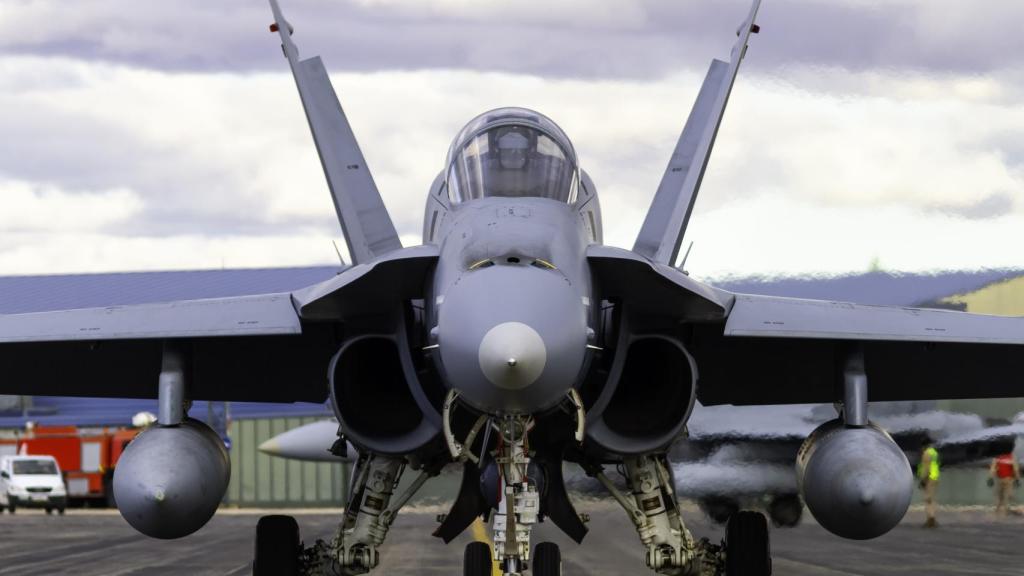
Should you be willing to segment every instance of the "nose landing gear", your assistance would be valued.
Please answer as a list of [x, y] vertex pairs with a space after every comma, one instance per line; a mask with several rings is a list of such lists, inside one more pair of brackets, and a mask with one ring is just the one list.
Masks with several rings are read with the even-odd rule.
[[508, 416], [495, 423], [499, 437], [499, 443], [495, 455], [495, 461], [498, 467], [501, 497], [492, 521], [493, 545], [494, 558], [506, 575], [519, 575], [530, 562], [530, 542], [532, 527], [539, 519], [540, 509], [540, 495], [536, 481], [529, 476], [530, 456], [528, 446], [528, 433], [533, 425], [532, 417]]

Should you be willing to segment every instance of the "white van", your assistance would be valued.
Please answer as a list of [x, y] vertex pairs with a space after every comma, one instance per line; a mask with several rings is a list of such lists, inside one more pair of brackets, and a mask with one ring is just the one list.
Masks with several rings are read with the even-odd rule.
[[56, 510], [62, 515], [65, 510], [67, 499], [66, 487], [57, 462], [52, 456], [36, 455], [20, 455], [16, 456], [5, 456], [0, 459], [0, 507], [5, 507], [12, 515], [18, 507], [28, 507], [45, 508], [48, 515]]

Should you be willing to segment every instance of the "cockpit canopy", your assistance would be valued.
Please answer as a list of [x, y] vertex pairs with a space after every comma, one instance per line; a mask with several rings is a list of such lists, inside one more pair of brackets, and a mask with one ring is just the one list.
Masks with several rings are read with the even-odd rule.
[[532, 197], [547, 198], [573, 204], [577, 198], [578, 170], [575, 152], [567, 136], [553, 121], [539, 113], [524, 108], [501, 108], [484, 113], [470, 121], [457, 135], [448, 153], [447, 186], [450, 200], [454, 203], [489, 197]]

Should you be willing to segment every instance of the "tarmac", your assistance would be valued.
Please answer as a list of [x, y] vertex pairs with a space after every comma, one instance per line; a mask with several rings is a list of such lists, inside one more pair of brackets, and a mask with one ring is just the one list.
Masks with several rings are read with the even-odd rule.
[[[37, 511], [19, 510], [16, 515], [0, 515], [0, 575], [73, 574], [77, 576], [242, 575], [249, 574], [254, 526], [261, 513], [291, 513], [298, 518], [306, 542], [330, 535], [338, 519], [339, 510], [255, 511], [221, 511], [197, 534], [175, 541], [152, 540], [133, 531], [115, 511], [69, 510], [66, 516], [49, 516]], [[903, 523], [887, 535], [871, 541], [846, 541], [827, 533], [806, 516], [800, 527], [771, 531], [775, 575], [814, 576], [961, 575], [1024, 575], [1024, 516], [996, 520], [990, 509], [942, 509], [937, 530], [922, 529], [922, 511], [913, 508]], [[591, 532], [582, 546], [573, 545], [550, 524], [536, 528], [536, 541], [551, 540], [562, 545], [565, 576], [645, 576], [651, 574], [644, 566], [637, 535], [622, 512], [604, 501], [580, 504], [581, 511], [591, 514]], [[436, 509], [418, 509], [399, 516], [382, 551], [382, 564], [374, 575], [460, 576], [463, 547], [472, 537], [469, 531], [448, 547], [430, 534], [436, 524]], [[720, 540], [722, 530], [701, 517], [694, 508], [688, 519], [694, 534]]]

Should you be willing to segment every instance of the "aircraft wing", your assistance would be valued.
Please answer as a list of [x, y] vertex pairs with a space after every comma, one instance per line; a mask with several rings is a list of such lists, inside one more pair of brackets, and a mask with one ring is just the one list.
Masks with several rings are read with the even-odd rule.
[[1018, 397], [1024, 389], [1019, 383], [1019, 375], [1024, 373], [1024, 319], [972, 314], [956, 311], [859, 305], [848, 303], [736, 294], [724, 323], [695, 324], [690, 349], [700, 369], [700, 400], [705, 403], [760, 404], [834, 402], [841, 387], [843, 366], [852, 350], [859, 349], [863, 353], [871, 401], [1000, 397]]
[[299, 401], [322, 402], [326, 394], [324, 367], [337, 347], [332, 332], [319, 325], [303, 325], [288, 293], [273, 294], [84, 309], [0, 315], [0, 389], [9, 394], [152, 398], [156, 396], [164, 343], [170, 339], [187, 350], [190, 361], [190, 396], [197, 400]]
[[889, 341], [920, 341], [961, 343], [1024, 344], [1024, 319], [963, 313], [949, 310], [876, 306], [847, 303], [737, 294], [725, 326], [725, 335], [776, 338], [841, 339]]
[[0, 343], [115, 340], [134, 339], [277, 335], [301, 333], [301, 325], [289, 293], [163, 303], [18, 314], [0, 315]]
[[[20, 304], [28, 313], [0, 314], [0, 393], [15, 394], [155, 398], [165, 343], [173, 343], [188, 360], [188, 392], [191, 399], [275, 402], [324, 402], [327, 392], [327, 366], [340, 344], [346, 324], [353, 315], [394, 311], [397, 304], [419, 294], [425, 272], [436, 259], [436, 247], [422, 247], [396, 251], [368, 264], [353, 265], [336, 274], [334, 269], [316, 269], [314, 274], [295, 272], [295, 278], [260, 279], [245, 271], [221, 271], [193, 287], [196, 293], [213, 291], [216, 282], [238, 274], [236, 290], [252, 290], [254, 286], [285, 286], [284, 291], [265, 294], [242, 294], [216, 298], [148, 300], [133, 290], [141, 290], [138, 275], [111, 275], [108, 287], [121, 292], [126, 300], [143, 301], [133, 305], [108, 305], [77, 308], [75, 289], [65, 285], [68, 296], [59, 298], [53, 277], [5, 279], [0, 285], [19, 283], [19, 294], [31, 293], [34, 285], [39, 296], [24, 295]], [[44, 302], [51, 297], [64, 309], [47, 309]], [[160, 273], [165, 283], [186, 273]], [[169, 290], [164, 294], [187, 295], [189, 290]], [[94, 278], [78, 281], [86, 286], [97, 283]]]

